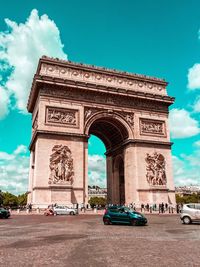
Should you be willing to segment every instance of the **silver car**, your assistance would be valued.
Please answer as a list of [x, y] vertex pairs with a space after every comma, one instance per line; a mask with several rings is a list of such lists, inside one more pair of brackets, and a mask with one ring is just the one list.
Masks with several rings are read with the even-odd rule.
[[54, 214], [55, 215], [65, 215], [69, 214], [70, 215], [74, 215], [78, 214], [78, 210], [73, 208], [70, 208], [66, 206], [57, 206], [53, 208]]
[[184, 224], [189, 224], [196, 221], [200, 221], [200, 203], [191, 203], [187, 204], [184, 204], [182, 209], [181, 212], [180, 217]]

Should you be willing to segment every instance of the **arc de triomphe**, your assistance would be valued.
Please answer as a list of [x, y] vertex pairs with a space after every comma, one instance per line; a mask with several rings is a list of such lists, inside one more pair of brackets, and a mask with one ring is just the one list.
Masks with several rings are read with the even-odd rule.
[[175, 196], [172, 171], [171, 148], [168, 120], [168, 107], [174, 102], [174, 98], [168, 96], [166, 90], [167, 83], [161, 79], [112, 70], [45, 57], [42, 57], [39, 62], [36, 74], [35, 74], [28, 103], [28, 110], [32, 115], [32, 137], [30, 147], [31, 154], [30, 161], [29, 186], [28, 202], [38, 207], [44, 207], [52, 203], [68, 204], [75, 203], [87, 203], [88, 199], [88, 141], [90, 134], [94, 134], [104, 142], [106, 149], [107, 177], [108, 203], [119, 204], [140, 203], [175, 203]]

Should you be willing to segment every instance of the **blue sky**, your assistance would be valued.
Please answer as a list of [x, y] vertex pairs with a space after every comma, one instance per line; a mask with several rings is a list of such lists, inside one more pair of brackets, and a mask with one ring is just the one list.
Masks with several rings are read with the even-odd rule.
[[[68, 59], [76, 62], [80, 62], [163, 78], [169, 82], [168, 89], [168, 95], [176, 97], [176, 102], [170, 109], [171, 136], [174, 143], [173, 150], [174, 177], [176, 185], [193, 184], [200, 184], [200, 85], [200, 1], [160, 1], [156, 0], [126, 1], [109, 0], [93, 1], [67, 1], [61, 0], [57, 3], [53, 1], [22, 1], [9, 0], [1, 6], [0, 19], [0, 170], [0, 189], [11, 191], [16, 194], [26, 191], [28, 178], [28, 166], [29, 154], [27, 148], [30, 142], [31, 116], [26, 113], [26, 104], [31, 82], [39, 57], [44, 54], [55, 57]], [[102, 143], [91, 137], [89, 150], [90, 182], [105, 185], [105, 163], [103, 155], [105, 149]]]

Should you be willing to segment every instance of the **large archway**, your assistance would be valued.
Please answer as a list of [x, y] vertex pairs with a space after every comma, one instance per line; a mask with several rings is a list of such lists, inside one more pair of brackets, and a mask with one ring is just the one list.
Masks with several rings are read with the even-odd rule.
[[28, 198], [28, 203], [32, 203], [36, 207], [45, 207], [52, 203], [68, 204], [87, 203], [88, 199], [88, 137], [93, 134], [101, 139], [106, 147], [108, 203], [127, 204], [132, 202], [139, 203], [169, 203], [175, 203], [175, 197], [172, 171], [171, 148], [168, 119], [169, 107], [175, 99], [167, 95], [166, 87], [167, 83], [161, 79], [102, 68], [44, 57], [42, 57], [39, 62], [36, 74], [35, 74], [28, 103], [28, 110], [32, 115], [32, 134], [30, 148], [31, 153], [30, 162]]
[[124, 154], [123, 145], [125, 141], [129, 138], [129, 133], [126, 124], [121, 117], [116, 114], [109, 115], [104, 113], [101, 113], [91, 118], [86, 127], [87, 135], [94, 135], [100, 139], [101, 139], [105, 146], [106, 150], [106, 166], [107, 164], [106, 173], [107, 187], [108, 203], [117, 204], [125, 204], [125, 188], [124, 165]]

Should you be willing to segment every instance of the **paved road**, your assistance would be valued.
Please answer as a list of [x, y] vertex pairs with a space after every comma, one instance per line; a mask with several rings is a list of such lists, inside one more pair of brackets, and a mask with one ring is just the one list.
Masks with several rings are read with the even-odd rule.
[[96, 215], [88, 215], [47, 217], [39, 215], [17, 215], [7, 220], [0, 220], [0, 266], [8, 267], [35, 266], [61, 266], [78, 267], [121, 266], [144, 266], [148, 267], [165, 266], [200, 266], [200, 224], [192, 225], [182, 225], [177, 215], [148, 215], [149, 225], [144, 227], [137, 227], [114, 225], [108, 226], [104, 226], [102, 222], [102, 216]]

